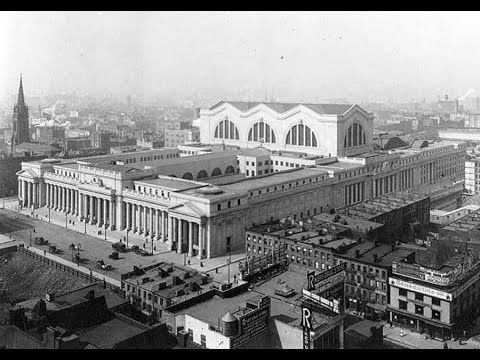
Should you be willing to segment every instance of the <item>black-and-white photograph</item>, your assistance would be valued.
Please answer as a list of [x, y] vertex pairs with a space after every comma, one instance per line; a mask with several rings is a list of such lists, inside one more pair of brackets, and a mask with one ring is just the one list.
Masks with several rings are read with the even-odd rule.
[[176, 349], [480, 349], [480, 16], [480, 12], [385, 11], [3, 11], [0, 20], [0, 349]]

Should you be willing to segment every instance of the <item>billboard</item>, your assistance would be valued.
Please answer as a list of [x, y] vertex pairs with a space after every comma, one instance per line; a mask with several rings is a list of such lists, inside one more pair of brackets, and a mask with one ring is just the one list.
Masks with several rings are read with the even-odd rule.
[[346, 267], [346, 262], [338, 265], [332, 268], [322, 272], [315, 276], [315, 272], [311, 272], [307, 273], [307, 290], [311, 291], [316, 288], [316, 285], [321, 286], [325, 284], [333, 276], [341, 273], [345, 278], [346, 271], [345, 273]]
[[231, 344], [231, 348], [237, 348], [247, 343], [262, 334], [268, 331], [269, 324], [270, 306], [270, 299], [267, 295], [268, 301], [263, 298], [258, 302], [265, 305], [261, 307], [248, 313], [243, 316], [239, 317], [239, 331], [240, 335], [232, 339]]

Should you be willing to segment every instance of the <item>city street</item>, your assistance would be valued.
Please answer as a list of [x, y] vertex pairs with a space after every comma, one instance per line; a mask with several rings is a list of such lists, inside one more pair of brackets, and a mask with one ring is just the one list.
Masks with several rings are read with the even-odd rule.
[[[34, 239], [41, 236], [57, 247], [62, 252], [55, 255], [71, 262], [73, 253], [69, 248], [70, 244], [80, 245], [80, 258], [85, 260], [80, 265], [115, 279], [119, 280], [122, 273], [132, 271], [133, 266], [147, 266], [157, 262], [170, 262], [180, 266], [185, 266], [202, 273], [208, 273], [215, 281], [220, 283], [228, 281], [228, 255], [209, 259], [188, 258], [185, 254], [180, 254], [169, 250], [167, 244], [160, 241], [146, 241], [146, 237], [128, 234], [128, 246], [137, 245], [141, 248], [145, 245], [146, 250], [154, 254], [150, 256], [141, 256], [133, 252], [121, 253], [118, 260], [109, 259], [108, 256], [113, 252], [112, 244], [121, 240], [126, 244], [126, 231], [113, 231], [107, 230], [106, 236], [103, 228], [78, 221], [75, 216], [56, 212], [51, 210], [49, 223], [49, 212], [47, 208], [35, 209], [24, 209], [18, 212], [18, 202], [16, 198], [10, 198], [4, 202], [5, 208], [0, 209], [0, 219], [4, 219], [1, 230], [7, 237], [11, 230], [11, 237], [17, 241], [39, 249], [48, 253], [48, 245], [34, 245]], [[238, 262], [245, 258], [244, 251], [231, 253], [230, 281], [233, 281], [233, 276], [239, 277]], [[112, 270], [107, 271], [96, 268], [97, 260], [104, 260], [106, 264], [112, 265]]]

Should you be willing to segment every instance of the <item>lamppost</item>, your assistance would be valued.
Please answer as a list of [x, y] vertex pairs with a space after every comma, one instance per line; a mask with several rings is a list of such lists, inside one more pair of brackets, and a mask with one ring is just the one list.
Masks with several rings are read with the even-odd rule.
[[129, 229], [127, 229], [126, 232], [126, 246], [128, 250], [128, 239]]
[[50, 210], [51, 210], [49, 206], [48, 209], [48, 213], [49, 223], [51, 219], [50, 216]]
[[230, 252], [227, 260], [228, 270], [228, 284], [230, 284], [230, 269], [231, 259], [231, 255]]
[[84, 219], [84, 223], [85, 229], [84, 227], [84, 232], [86, 235], [86, 228], [88, 220], [88, 217], [85, 217]]
[[32, 245], [32, 230], [31, 232], [32, 228], [31, 227], [29, 228], [30, 232], [30, 248]]
[[105, 240], [107, 240], [106, 233], [108, 224], [107, 226], [107, 223], [105, 223], [104, 226], [105, 230], [104, 234], [105, 238]]
[[65, 213], [65, 226], [67, 229], [67, 213]]

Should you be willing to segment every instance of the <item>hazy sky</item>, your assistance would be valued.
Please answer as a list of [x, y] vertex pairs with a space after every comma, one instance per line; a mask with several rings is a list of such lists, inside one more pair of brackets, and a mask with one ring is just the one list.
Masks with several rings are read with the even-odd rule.
[[230, 98], [245, 95], [256, 96], [262, 101], [266, 91], [268, 97], [293, 101], [346, 97], [357, 101], [379, 99], [405, 100], [426, 98], [431, 100], [448, 93], [452, 97], [462, 96], [469, 88], [480, 88], [480, 12], [215, 12], [1, 12], [0, 19], [0, 96], [17, 92], [19, 74], [23, 72], [25, 93], [30, 94], [69, 91], [126, 95], [169, 95], [187, 97], [197, 93], [222, 98]]

